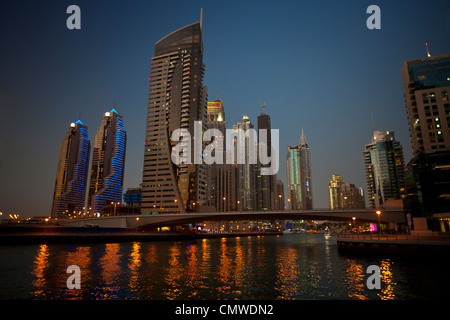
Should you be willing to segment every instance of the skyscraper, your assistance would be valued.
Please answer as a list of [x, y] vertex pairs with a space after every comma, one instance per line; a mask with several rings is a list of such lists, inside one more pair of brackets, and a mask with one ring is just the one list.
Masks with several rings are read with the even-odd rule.
[[114, 202], [121, 202], [122, 196], [126, 146], [126, 133], [122, 117], [114, 108], [110, 111], [105, 113], [94, 139], [93, 154], [89, 187], [89, 204], [90, 210], [94, 215], [103, 214], [103, 207]]
[[90, 143], [88, 137], [87, 127], [79, 120], [74, 123], [71, 123], [63, 140], [61, 143], [58, 162], [53, 200], [51, 217], [55, 218], [62, 217], [66, 217], [70, 215], [77, 215], [84, 213], [88, 165], [89, 165]]
[[434, 57], [430, 57], [407, 61], [403, 63], [402, 73], [406, 106], [408, 116], [409, 128], [413, 153], [415, 155], [422, 151], [426, 151], [450, 147], [450, 103], [449, 99], [450, 87], [450, 54], [446, 54]]
[[[257, 169], [257, 211], [271, 210], [275, 209], [274, 189], [275, 183], [274, 179], [274, 175], [261, 175], [260, 168], [265, 167], [270, 167], [270, 165], [263, 165], [258, 160]], [[261, 114], [257, 117], [258, 129], [257, 133], [258, 139], [258, 147], [260, 144], [260, 130], [262, 129], [267, 131], [267, 155], [271, 156], [272, 151], [271, 134], [271, 127], [270, 116], [264, 113], [265, 103], [262, 107]]]
[[[254, 146], [255, 141], [251, 141], [249, 136], [246, 135], [239, 138], [244, 139], [242, 145], [235, 145], [236, 149], [235, 155], [241, 153], [242, 160], [244, 159], [243, 163], [238, 163], [237, 167], [238, 169], [238, 199], [239, 203], [238, 210], [243, 211], [253, 211], [257, 210], [257, 197], [256, 182], [257, 184], [256, 175], [257, 174], [256, 167], [256, 161], [252, 163], [252, 152], [251, 150]], [[249, 130], [254, 130], [254, 126], [247, 115], [244, 115], [240, 122], [233, 126], [233, 130], [243, 130], [240, 132], [246, 132]]]
[[[223, 153], [222, 164], [214, 163], [207, 166], [208, 188], [208, 205], [212, 208], [219, 212], [227, 211], [231, 210], [231, 196], [230, 192], [231, 182], [229, 180], [231, 176], [227, 173], [229, 165], [226, 164], [226, 160], [225, 153]], [[208, 129], [216, 129], [221, 132], [222, 136], [216, 139], [222, 139], [221, 144], [225, 148], [225, 114], [222, 101], [216, 100], [217, 101], [207, 102], [207, 115]], [[236, 184], [235, 180], [232, 184]]]
[[[207, 88], [203, 86], [203, 79], [205, 68], [203, 62], [202, 17], [199, 21], [175, 31], [158, 41], [155, 45], [155, 55], [151, 61], [144, 158], [141, 212], [155, 212], [170, 213], [198, 211], [200, 206], [205, 205], [207, 200], [206, 181], [206, 168], [204, 164], [196, 164], [192, 163], [176, 165], [172, 162], [171, 151], [175, 144], [171, 139], [172, 133], [177, 129], [187, 129], [194, 138], [194, 121], [202, 121], [204, 132], [207, 124], [206, 114]], [[192, 155], [195, 144], [191, 143]]]
[[[450, 162], [450, 103], [449, 99], [450, 87], [450, 53], [433, 57], [428, 54], [428, 57], [403, 62], [402, 73], [406, 106], [413, 153], [413, 157], [406, 167], [406, 195], [403, 201], [405, 211], [413, 218], [433, 218], [434, 214], [444, 214], [450, 212]], [[442, 232], [450, 230], [449, 217], [440, 220]]]
[[310, 157], [310, 150], [309, 145], [306, 138], [302, 127], [302, 132], [300, 140], [301, 154], [301, 158], [303, 162], [304, 167], [304, 171], [303, 176], [304, 174], [305, 196], [305, 203], [304, 210], [312, 210], [313, 208], [312, 180], [312, 175]]
[[310, 150], [302, 128], [302, 133], [299, 145], [292, 147], [288, 146], [287, 165], [288, 192], [290, 207], [291, 210], [309, 210], [313, 209], [312, 184], [310, 158]]
[[395, 141], [394, 131], [374, 131], [371, 142], [365, 146], [364, 157], [369, 205], [370, 208], [378, 208], [389, 199], [401, 199], [405, 188], [405, 179], [403, 150], [400, 142]]

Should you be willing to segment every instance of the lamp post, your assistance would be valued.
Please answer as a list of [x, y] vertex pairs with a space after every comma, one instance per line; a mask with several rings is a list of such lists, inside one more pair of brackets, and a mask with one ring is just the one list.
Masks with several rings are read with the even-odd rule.
[[353, 223], [353, 227], [356, 228], [356, 217], [352, 217]]
[[376, 213], [378, 217], [378, 221], [379, 235], [381, 232], [381, 226], [380, 219], [381, 211], [379, 210], [377, 210]]

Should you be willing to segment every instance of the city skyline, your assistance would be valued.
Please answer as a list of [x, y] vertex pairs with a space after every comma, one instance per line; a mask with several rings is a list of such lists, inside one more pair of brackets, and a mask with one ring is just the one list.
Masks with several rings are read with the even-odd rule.
[[[437, 30], [449, 31], [447, 18], [450, 7], [444, 2], [433, 3], [425, 15], [420, 8], [427, 3], [419, 1], [391, 4], [381, 1], [382, 29], [369, 31], [365, 25], [367, 3], [328, 4], [324, 9], [318, 4], [307, 4], [257, 2], [264, 10], [260, 14], [251, 9], [256, 3], [199, 3], [187, 5], [177, 3], [183, 13], [168, 19], [170, 10], [156, 3], [137, 3], [134, 10], [122, 3], [112, 3], [108, 13], [103, 12], [102, 3], [90, 4], [81, 1], [82, 29], [78, 32], [65, 29], [65, 4], [27, 4], [29, 10], [15, 23], [5, 16], [1, 26], [9, 25], [15, 36], [5, 42], [9, 50], [0, 54], [5, 71], [0, 82], [0, 108], [2, 123], [0, 131], [0, 178], [3, 184], [0, 195], [1, 210], [26, 217], [51, 214], [51, 198], [60, 139], [68, 124], [78, 117], [91, 128], [89, 135], [92, 142], [95, 115], [115, 100], [129, 126], [124, 189], [138, 187], [142, 178], [143, 144], [149, 68], [154, 44], [166, 34], [199, 20], [200, 7], [204, 7], [205, 84], [208, 88], [210, 102], [217, 97], [226, 105], [227, 123], [237, 123], [244, 113], [255, 122], [263, 100], [267, 102], [266, 114], [270, 115], [272, 128], [280, 130], [280, 155], [288, 145], [295, 145], [304, 126], [310, 144], [313, 180], [314, 208], [328, 207], [328, 181], [331, 174], [338, 172], [357, 185], [365, 186], [363, 150], [372, 133], [369, 115], [373, 113], [377, 129], [393, 131], [404, 148], [406, 163], [412, 158], [400, 68], [404, 61], [426, 56], [425, 42], [428, 42], [431, 56], [448, 53], [450, 49]], [[149, 22], [141, 15], [132, 21], [130, 16], [140, 10], [160, 12], [162, 18]], [[16, 17], [20, 6], [2, 3], [0, 12], [5, 13], [10, 9]], [[109, 36], [98, 28], [108, 26], [119, 32], [114, 36]], [[414, 16], [424, 22], [420, 27], [406, 24]], [[34, 12], [43, 12], [50, 18], [44, 22], [33, 16]], [[286, 184], [285, 167], [280, 165], [279, 177]], [[304, 16], [323, 14], [317, 23]], [[26, 40], [36, 36], [40, 43], [33, 40], [28, 48]], [[44, 129], [42, 135], [34, 138], [33, 133]], [[267, 47], [278, 43], [276, 52]], [[240, 22], [236, 24], [226, 21], [227, 17]], [[34, 109], [40, 110], [39, 118], [35, 118]], [[279, 17], [275, 22], [268, 20], [269, 16]], [[98, 45], [94, 40], [99, 36], [103, 37]], [[112, 27], [109, 21], [119, 21]], [[39, 26], [34, 32], [32, 24]], [[138, 31], [145, 26], [146, 32]]]

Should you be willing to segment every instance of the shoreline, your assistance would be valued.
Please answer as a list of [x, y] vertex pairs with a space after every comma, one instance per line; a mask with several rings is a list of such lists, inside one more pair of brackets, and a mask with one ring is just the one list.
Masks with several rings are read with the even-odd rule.
[[81, 243], [96, 242], [100, 243], [144, 241], [178, 241], [198, 239], [230, 238], [235, 237], [264, 236], [283, 235], [282, 231], [242, 232], [210, 233], [184, 232], [167, 231], [157, 232], [153, 232], [138, 230], [134, 228], [128, 229], [98, 228], [70, 228], [54, 226], [38, 226], [28, 227], [0, 228], [0, 245], [32, 244], [51, 243], [58, 244], [71, 243]]

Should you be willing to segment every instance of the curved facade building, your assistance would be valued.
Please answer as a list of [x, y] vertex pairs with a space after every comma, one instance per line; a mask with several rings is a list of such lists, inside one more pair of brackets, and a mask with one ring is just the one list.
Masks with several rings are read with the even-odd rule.
[[84, 212], [88, 165], [89, 163], [90, 143], [88, 137], [87, 127], [79, 120], [70, 125], [66, 134], [61, 144], [58, 163], [53, 200], [51, 217], [55, 218], [62, 217], [67, 217], [71, 215], [78, 215]]
[[122, 117], [114, 108], [110, 111], [105, 113], [99, 128], [95, 136], [89, 190], [89, 211], [95, 215], [103, 214], [103, 207], [114, 202], [121, 202], [122, 198], [126, 146], [126, 133]]
[[[204, 67], [202, 59], [203, 53], [201, 22], [197, 22], [182, 28], [166, 36], [155, 44], [155, 55], [152, 59], [150, 72], [143, 173], [141, 212], [151, 212], [170, 213], [199, 211], [202, 206], [207, 203], [206, 184], [206, 167], [202, 164], [194, 164], [192, 158], [190, 164], [174, 165], [170, 155], [175, 144], [170, 140], [175, 129], [187, 129], [194, 138], [194, 121], [202, 121], [204, 132], [207, 128], [206, 113], [207, 88], [203, 86]], [[193, 159], [195, 142], [191, 140], [191, 154]]]

